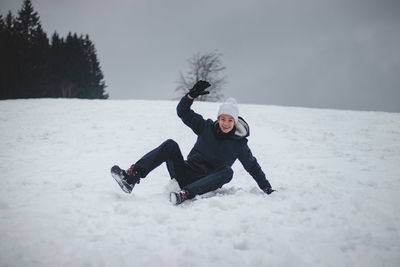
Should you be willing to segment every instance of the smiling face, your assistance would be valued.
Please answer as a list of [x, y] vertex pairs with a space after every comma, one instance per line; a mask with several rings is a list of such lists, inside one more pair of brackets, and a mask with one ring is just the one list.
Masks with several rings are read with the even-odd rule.
[[229, 115], [225, 114], [221, 114], [218, 118], [219, 127], [223, 133], [229, 133], [233, 128], [235, 124], [235, 121], [233, 117]]

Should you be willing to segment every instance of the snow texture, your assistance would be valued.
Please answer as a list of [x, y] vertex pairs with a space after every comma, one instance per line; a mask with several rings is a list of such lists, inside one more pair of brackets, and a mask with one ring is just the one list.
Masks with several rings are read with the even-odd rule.
[[[176, 116], [176, 101], [92, 100], [37, 99], [0, 101], [0, 266], [219, 266], [363, 266], [400, 266], [400, 114], [394, 113], [346, 111], [255, 105], [239, 105], [240, 113], [250, 125], [249, 145], [277, 192], [267, 195], [260, 191], [254, 181], [237, 160], [234, 166], [234, 179], [220, 189], [174, 207], [168, 200], [169, 192], [178, 189], [177, 184], [170, 179], [164, 163], [135, 187], [131, 195], [123, 193], [110, 174], [110, 166], [117, 164], [126, 169], [144, 154], [168, 138], [172, 138], [180, 144], [183, 154], [187, 155], [195, 141], [195, 135]], [[220, 104], [195, 102], [192, 108], [207, 118], [215, 118]]]

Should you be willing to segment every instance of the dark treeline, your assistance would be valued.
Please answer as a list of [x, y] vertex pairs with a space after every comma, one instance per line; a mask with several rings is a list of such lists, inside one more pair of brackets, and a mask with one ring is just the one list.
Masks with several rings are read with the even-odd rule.
[[4, 18], [0, 13], [0, 99], [52, 97], [101, 99], [109, 98], [105, 91], [106, 87], [94, 45], [87, 35], [86, 36], [69, 33], [65, 39], [61, 37], [56, 33], [52, 34], [51, 43], [41, 25], [39, 15], [34, 10], [30, 0], [24, 0], [22, 8], [18, 11], [18, 15], [14, 17], [10, 10]]

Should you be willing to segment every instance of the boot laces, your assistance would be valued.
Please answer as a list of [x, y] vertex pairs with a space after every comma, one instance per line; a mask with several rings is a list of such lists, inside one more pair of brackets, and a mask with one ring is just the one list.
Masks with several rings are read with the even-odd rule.
[[181, 190], [179, 193], [182, 199], [182, 201], [183, 201], [187, 199], [188, 199], [189, 193], [187, 190]]
[[130, 166], [126, 171], [126, 173], [129, 175], [127, 176], [132, 176], [138, 172], [134, 170], [134, 165], [135, 167], [134, 163], [132, 166], [131, 164], [131, 168]]
[[132, 164], [130, 168], [129, 168], [125, 171], [127, 174], [126, 181], [131, 184], [139, 184], [140, 182], [140, 178], [139, 173], [138, 171], [134, 169], [135, 165], [136, 164]]

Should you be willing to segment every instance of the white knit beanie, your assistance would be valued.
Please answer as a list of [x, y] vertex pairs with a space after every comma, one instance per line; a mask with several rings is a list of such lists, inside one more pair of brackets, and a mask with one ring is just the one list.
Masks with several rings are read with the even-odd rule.
[[235, 122], [235, 125], [238, 121], [238, 118], [239, 112], [236, 100], [235, 99], [230, 97], [225, 102], [220, 105], [218, 113], [218, 117], [222, 114], [226, 114], [231, 116], [234, 118]]

